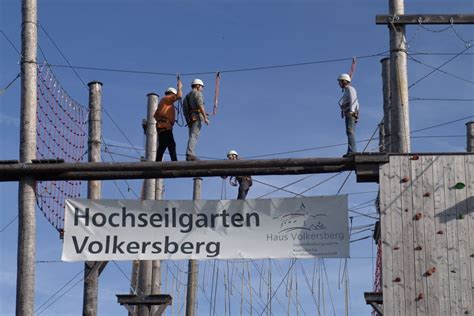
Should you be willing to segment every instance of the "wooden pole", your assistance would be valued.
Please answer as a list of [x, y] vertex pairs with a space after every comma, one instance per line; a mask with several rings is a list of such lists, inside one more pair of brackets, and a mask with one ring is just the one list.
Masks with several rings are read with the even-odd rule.
[[[137, 290], [137, 286], [139, 271], [139, 265], [140, 261], [138, 260], [133, 260], [132, 263], [131, 282], [130, 290], [130, 294], [135, 294]], [[136, 316], [136, 306], [128, 306], [130, 307], [126, 309], [129, 311], [128, 315], [131, 316]]]
[[[405, 30], [405, 25], [401, 24], [389, 23], [388, 25], [390, 32], [390, 65], [391, 99], [391, 123], [390, 127], [391, 145], [391, 152], [405, 153], [410, 151], [410, 136], [409, 115], [407, 65], [407, 58]], [[389, 0], [389, 11], [392, 16], [404, 14], [404, 0]]]
[[384, 139], [383, 143], [384, 147], [384, 152], [391, 152], [391, 134], [390, 136], [391, 128], [391, 95], [390, 90], [391, 92], [390, 85], [390, 58], [385, 58], [381, 60], [382, 68], [382, 76], [383, 98], [383, 111], [384, 115], [383, 120], [383, 125]]
[[[151, 162], [156, 160], [157, 141], [156, 122], [153, 116], [158, 106], [158, 95], [154, 93], [148, 94], [146, 135], [146, 143], [145, 160]], [[137, 289], [138, 295], [150, 295], [152, 287], [152, 260], [141, 260], [139, 263], [139, 268]], [[155, 200], [155, 179], [151, 178], [145, 179], [144, 188], [144, 200]], [[150, 309], [144, 305], [138, 305], [138, 316], [150, 316]]]
[[466, 123], [467, 131], [467, 152], [474, 152], [474, 121], [471, 121]]
[[[192, 259], [188, 261], [188, 276], [187, 289], [186, 312], [185, 316], [196, 316], [196, 296], [197, 292], [198, 272], [198, 261]], [[194, 178], [193, 195], [193, 200], [201, 200], [201, 188], [202, 178]]]
[[[37, 52], [37, 0], [22, 0], [21, 57], [21, 106], [20, 129], [20, 162], [27, 163], [36, 158], [36, 142], [37, 78], [37, 68], [36, 64]], [[22, 179], [19, 183], [18, 243], [17, 260], [16, 315], [33, 315], [35, 299], [35, 253], [36, 247], [35, 194], [35, 182], [33, 178], [28, 177]]]
[[[89, 128], [88, 151], [88, 162], [101, 162], [101, 105], [102, 83], [97, 81], [93, 81], [88, 84], [89, 90]], [[83, 316], [93, 316], [97, 315], [98, 289], [99, 269], [93, 269], [97, 262], [90, 261], [84, 263], [84, 278], [83, 301]], [[101, 181], [97, 180], [89, 180], [87, 187], [87, 198], [92, 200], [101, 199]]]
[[[152, 263], [152, 283], [151, 294], [160, 294], [161, 290], [161, 264], [160, 260], [153, 260]], [[162, 200], [164, 191], [163, 190], [163, 179], [156, 179], [156, 189], [155, 194], [156, 200]], [[155, 314], [159, 307], [157, 306], [152, 306], [151, 309], [151, 315], [155, 315]]]
[[385, 142], [385, 129], [384, 124], [383, 122], [378, 124], [379, 136], [379, 152], [383, 153], [384, 152], [386, 151]]

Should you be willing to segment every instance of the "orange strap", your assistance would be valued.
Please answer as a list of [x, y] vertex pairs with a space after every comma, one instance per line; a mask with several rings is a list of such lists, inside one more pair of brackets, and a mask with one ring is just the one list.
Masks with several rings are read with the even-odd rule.
[[219, 90], [220, 76], [220, 72], [217, 72], [216, 74], [215, 89], [214, 102], [214, 106], [212, 115], [216, 115], [217, 113], [218, 106]]
[[349, 75], [351, 78], [352, 79], [355, 72], [356, 66], [356, 59], [357, 58], [353, 57], [350, 70], [349, 71]]

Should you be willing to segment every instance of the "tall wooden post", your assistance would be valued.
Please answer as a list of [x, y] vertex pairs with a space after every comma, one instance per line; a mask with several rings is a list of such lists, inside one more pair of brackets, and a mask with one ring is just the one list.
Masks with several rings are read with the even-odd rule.
[[[407, 57], [405, 31], [405, 25], [401, 24], [389, 23], [388, 25], [390, 32], [390, 58], [391, 114], [390, 137], [391, 135], [391, 152], [410, 152], [410, 136], [409, 115], [407, 65]], [[404, 14], [404, 0], [389, 0], [389, 12], [392, 16]]]
[[[154, 294], [160, 294], [161, 290], [161, 264], [160, 260], [153, 260], [152, 265], [152, 284], [151, 293]], [[164, 191], [163, 188], [163, 179], [156, 179], [156, 183], [155, 198], [157, 200], [162, 200]], [[155, 315], [156, 311], [158, 310], [158, 306], [152, 306], [151, 309], [151, 315]]]
[[[140, 261], [138, 260], [133, 260], [132, 263], [131, 281], [130, 288], [130, 294], [134, 294], [136, 292], [137, 288], [138, 279], [139, 271], [139, 267]], [[128, 314], [130, 316], [136, 316], [136, 307], [131, 306]]]
[[474, 121], [471, 121], [466, 123], [467, 131], [467, 152], [474, 152]]
[[[88, 162], [101, 162], [101, 105], [102, 83], [97, 81], [93, 81], [88, 84], [89, 90], [89, 128], [88, 151]], [[98, 287], [99, 269], [92, 269], [97, 262], [85, 262], [84, 273], [83, 307], [83, 316], [93, 316], [97, 315]], [[87, 188], [87, 198], [93, 200], [101, 198], [101, 180], [89, 180]]]
[[[36, 158], [36, 125], [37, 97], [37, 67], [36, 63], [37, 53], [37, 0], [32, 0], [22, 0], [21, 59], [21, 106], [20, 129], [20, 162], [29, 163]], [[33, 315], [35, 299], [35, 250], [36, 244], [35, 199], [35, 182], [33, 178], [23, 178], [19, 183], [18, 245], [17, 260], [16, 316]]]
[[391, 152], [392, 145], [391, 142], [391, 134], [390, 136], [391, 128], [391, 95], [390, 90], [391, 92], [390, 81], [390, 58], [385, 58], [381, 60], [382, 68], [382, 76], [383, 98], [383, 111], [384, 115], [383, 120], [383, 127], [384, 139], [383, 143], [384, 147], [384, 152]]
[[[147, 108], [146, 140], [145, 161], [156, 161], [157, 141], [156, 122], [153, 116], [157, 108], [159, 96], [153, 92], [147, 95], [148, 99]], [[137, 289], [138, 295], [150, 295], [152, 287], [152, 260], [141, 260], [139, 263], [139, 268]], [[155, 179], [146, 179], [144, 186], [144, 200], [155, 200]], [[138, 316], [150, 316], [150, 311], [147, 306], [140, 305], [138, 308]]]
[[378, 124], [379, 134], [379, 152], [384, 153], [382, 152], [386, 152], [385, 137], [385, 131], [384, 122], [382, 122]]
[[[187, 289], [186, 312], [186, 316], [196, 316], [196, 297], [198, 277], [198, 261], [192, 259], [188, 261], [188, 276]], [[197, 200], [201, 199], [201, 188], [202, 178], [194, 178], [193, 195], [193, 200]]]

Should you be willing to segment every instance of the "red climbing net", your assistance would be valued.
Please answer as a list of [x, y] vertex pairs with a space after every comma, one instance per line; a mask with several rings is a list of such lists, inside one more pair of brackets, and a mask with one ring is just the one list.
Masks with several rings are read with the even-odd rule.
[[[72, 99], [58, 82], [50, 68], [45, 65], [38, 68], [37, 85], [37, 126], [36, 130], [37, 138], [37, 159], [61, 159], [67, 162], [78, 162], [83, 161], [86, 151], [87, 109]], [[64, 226], [64, 217], [65, 199], [80, 197], [81, 181], [37, 181], [36, 188], [37, 204], [47, 219], [58, 231], [62, 231]]]
[[377, 250], [376, 265], [375, 269], [374, 288], [374, 292], [378, 293], [382, 292], [382, 249], [381, 240], [379, 239], [377, 246]]
[[[376, 293], [381, 293], [382, 291], [382, 248], [381, 239], [379, 238], [377, 245], [377, 253], [375, 270], [374, 285], [373, 291]], [[372, 313], [373, 316], [379, 316], [380, 314], [374, 310]]]

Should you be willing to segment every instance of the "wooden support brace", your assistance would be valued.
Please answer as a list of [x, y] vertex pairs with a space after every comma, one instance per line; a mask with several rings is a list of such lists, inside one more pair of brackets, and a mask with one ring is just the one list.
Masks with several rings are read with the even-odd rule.
[[165, 294], [137, 295], [139, 294], [117, 294], [117, 300], [119, 304], [124, 306], [129, 312], [133, 313], [134, 311], [132, 306], [136, 306], [143, 305], [149, 308], [152, 306], [158, 305], [159, 307], [152, 316], [158, 316], [162, 314], [168, 305], [172, 305], [172, 299], [171, 295]]
[[414, 14], [410, 15], [376, 15], [376, 24], [441, 24], [474, 24], [474, 14]]
[[92, 265], [91, 269], [84, 279], [84, 282], [88, 281], [93, 274], [97, 271], [98, 271], [99, 276], [107, 264], [109, 262], [107, 261], [95, 261], [97, 262], [88, 262], [89, 267], [90, 265], [90, 263], [92, 263]]
[[377, 312], [381, 315], [383, 315], [383, 311], [382, 307], [383, 303], [383, 293], [371, 292], [365, 292], [364, 295], [365, 301], [366, 299], [366, 304], [371, 305], [374, 309]]

